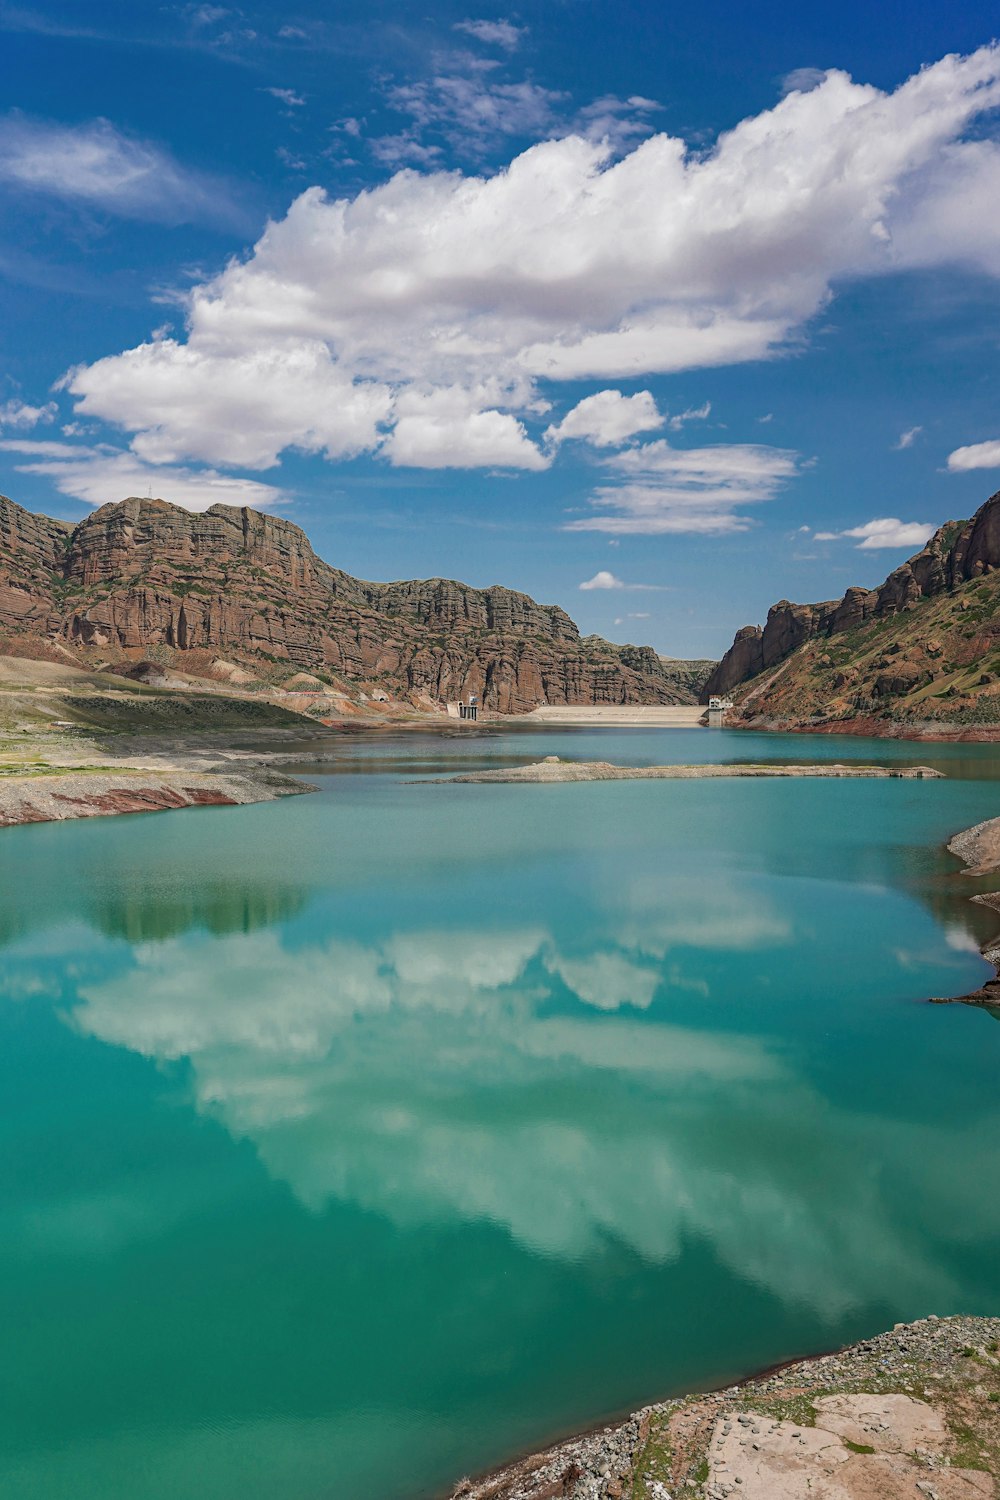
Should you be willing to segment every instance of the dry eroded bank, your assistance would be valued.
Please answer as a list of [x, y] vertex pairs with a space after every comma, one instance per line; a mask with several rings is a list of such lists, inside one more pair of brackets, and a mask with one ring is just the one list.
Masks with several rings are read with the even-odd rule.
[[0, 777], [0, 827], [31, 823], [212, 805], [239, 805], [262, 802], [313, 790], [308, 784], [269, 770], [210, 772], [180, 769], [172, 771], [98, 767], [72, 770], [43, 770]]

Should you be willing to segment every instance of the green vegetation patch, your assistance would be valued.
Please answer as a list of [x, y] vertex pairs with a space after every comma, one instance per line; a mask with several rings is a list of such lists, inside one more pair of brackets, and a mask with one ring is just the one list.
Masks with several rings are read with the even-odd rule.
[[[631, 1500], [646, 1500], [653, 1483], [657, 1481], [665, 1485], [672, 1484], [673, 1450], [669, 1427], [671, 1413], [661, 1413], [651, 1415], [649, 1435], [633, 1467], [631, 1493]], [[704, 1475], [702, 1480], [708, 1476], [708, 1465], [703, 1459]]]
[[[22, 778], [31, 778], [100, 775], [113, 775], [122, 773], [122, 767], [110, 765], [68, 766], [21, 762], [21, 763], [0, 763], [0, 778], [11, 776]], [[130, 768], [125, 768], [128, 774], [134, 774]]]
[[105, 730], [134, 732], [176, 730], [180, 731], [219, 730], [250, 727], [302, 727], [302, 716], [265, 702], [208, 695], [174, 695], [160, 693], [147, 697], [67, 697], [65, 706], [87, 725]]
[[989, 1473], [993, 1472], [994, 1465], [991, 1459], [983, 1456], [984, 1440], [983, 1435], [948, 1414], [948, 1423], [954, 1442], [954, 1450], [952, 1456], [952, 1464], [958, 1467]]
[[800, 1427], [816, 1427], [817, 1413], [813, 1401], [815, 1396], [829, 1393], [822, 1391], [809, 1396], [797, 1395], [784, 1398], [778, 1396], [765, 1398], [749, 1397], [748, 1413], [758, 1413], [770, 1417], [774, 1420], [791, 1422]]

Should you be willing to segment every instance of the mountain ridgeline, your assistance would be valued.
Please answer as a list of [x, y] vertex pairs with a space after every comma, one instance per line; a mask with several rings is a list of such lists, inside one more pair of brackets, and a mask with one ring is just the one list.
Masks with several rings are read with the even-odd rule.
[[849, 588], [842, 599], [815, 604], [795, 604], [783, 599], [770, 608], [765, 626], [744, 626], [704, 686], [703, 695], [729, 694], [737, 703], [736, 721], [777, 721], [790, 727], [884, 720], [1000, 725], [1000, 494], [995, 495], [968, 521], [947, 522], [918, 553], [900, 566], [877, 589]]
[[407, 702], [433, 706], [477, 692], [485, 708], [505, 713], [525, 712], [540, 704], [680, 704], [696, 702], [705, 675], [692, 677], [689, 664], [663, 662], [651, 647], [615, 645], [593, 635], [584, 638], [565, 611], [503, 587], [475, 588], [445, 579], [376, 583], [355, 578], [319, 560], [299, 526], [249, 509], [218, 505], [196, 514], [159, 499], [132, 498], [103, 506], [75, 526], [33, 514], [0, 496], [0, 632], [14, 640], [28, 637], [75, 646], [83, 659], [121, 666], [153, 653], [182, 669], [221, 654], [252, 672], [307, 672], [352, 694], [361, 685]]

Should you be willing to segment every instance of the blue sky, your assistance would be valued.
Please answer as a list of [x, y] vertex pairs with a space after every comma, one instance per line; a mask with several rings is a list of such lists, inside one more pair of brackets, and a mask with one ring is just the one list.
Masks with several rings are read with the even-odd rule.
[[822, 599], [883, 578], [942, 520], [970, 514], [1000, 483], [1000, 418], [996, 396], [1000, 334], [1000, 52], [992, 47], [993, 6], [707, 3], [695, 9], [577, 0], [483, 8], [461, 4], [228, 5], [0, 2], [6, 100], [0, 114], [0, 489], [30, 508], [77, 519], [93, 505], [148, 491], [183, 504], [255, 503], [300, 522], [329, 561], [368, 578], [444, 575], [511, 585], [567, 608], [584, 628], [679, 655], [716, 655], [776, 598]]

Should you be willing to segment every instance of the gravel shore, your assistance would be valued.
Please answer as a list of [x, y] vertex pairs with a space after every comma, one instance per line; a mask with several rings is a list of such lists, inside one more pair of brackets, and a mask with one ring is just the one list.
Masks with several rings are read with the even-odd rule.
[[971, 876], [978, 876], [992, 873], [1000, 869], [1000, 818], [995, 818], [980, 823], [954, 836], [947, 846], [950, 852], [961, 858], [968, 867], [966, 873]]
[[656, 1403], [615, 1424], [516, 1461], [477, 1480], [462, 1479], [451, 1492], [452, 1500], [680, 1500], [935, 1500], [995, 1500], [1000, 1469], [1000, 1318], [930, 1317], [854, 1345], [841, 1352], [803, 1360], [720, 1391]]

